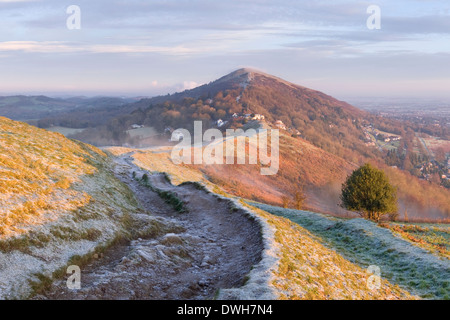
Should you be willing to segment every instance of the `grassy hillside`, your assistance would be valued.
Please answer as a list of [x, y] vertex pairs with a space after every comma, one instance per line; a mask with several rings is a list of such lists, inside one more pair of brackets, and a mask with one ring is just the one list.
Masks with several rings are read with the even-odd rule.
[[[307, 195], [306, 205], [323, 211], [345, 213], [337, 205], [338, 195], [334, 193], [333, 186], [342, 182], [355, 166], [344, 160], [314, 146], [300, 138], [293, 138], [282, 133], [280, 137], [280, 158], [279, 169], [276, 175], [266, 176], [260, 175], [260, 165], [222, 165], [190, 166], [203, 172], [213, 182], [221, 186], [229, 192], [238, 196], [278, 205], [282, 205], [282, 198], [287, 197], [291, 203], [300, 187], [303, 187]], [[320, 189], [329, 195], [327, 201], [323, 200], [320, 194], [315, 193]]]
[[448, 260], [450, 257], [450, 227], [446, 225], [433, 224], [421, 223], [423, 224], [401, 223], [391, 222], [389, 223], [383, 223], [379, 225], [388, 228], [394, 233], [400, 236], [414, 244], [440, 256], [446, 257]]
[[[286, 209], [251, 202], [251, 204], [275, 215], [287, 218], [320, 238], [326, 246], [334, 248], [337, 252], [350, 261], [364, 268], [374, 264], [380, 268], [382, 276], [412, 293], [424, 298], [441, 299], [450, 299], [450, 289], [449, 285], [450, 271], [448, 257], [448, 252], [443, 254], [437, 254], [437, 250], [424, 240], [420, 241], [411, 241], [411, 237], [402, 237], [388, 229], [378, 226], [372, 222], [361, 219], [346, 220], [310, 212]], [[440, 235], [440, 241], [448, 245], [449, 228], [442, 225], [435, 225], [436, 230]], [[411, 225], [411, 229], [417, 229]], [[400, 227], [392, 227], [396, 230]]]
[[[281, 206], [283, 197], [288, 197], [291, 202], [294, 198], [296, 192], [300, 186], [304, 186], [308, 198], [306, 203], [307, 207], [318, 209], [325, 212], [347, 214], [345, 210], [337, 206], [339, 196], [336, 192], [335, 184], [340, 184], [355, 166], [346, 161], [316, 147], [300, 138], [294, 138], [281, 133], [280, 140], [280, 166], [277, 175], [264, 176], [260, 174], [261, 165], [178, 165], [173, 164], [170, 157], [170, 150], [165, 152], [155, 151], [136, 150], [134, 157], [136, 164], [151, 171], [168, 171], [172, 176], [172, 182], [177, 183], [187, 181], [208, 181], [220, 186], [229, 193], [241, 197]], [[112, 148], [108, 150], [117, 153], [124, 153], [129, 152], [133, 149]], [[323, 195], [327, 194], [327, 201], [323, 201]]]
[[278, 247], [279, 265], [273, 276], [272, 284], [278, 292], [279, 298], [291, 300], [296, 299], [316, 300], [333, 299], [363, 300], [406, 299], [415, 299], [409, 292], [387, 281], [382, 273], [379, 288], [371, 288], [368, 284], [369, 278], [372, 274], [363, 269], [367, 268], [359, 266], [339, 253], [323, 244], [322, 239], [297, 224], [293, 223], [287, 219], [270, 214], [266, 211], [257, 209], [253, 206], [248, 206], [269, 224], [274, 230], [274, 246]]
[[0, 116], [6, 116], [13, 119], [20, 120], [36, 119], [50, 115], [50, 114], [69, 110], [77, 105], [72, 102], [61, 99], [51, 98], [44, 96], [5, 96], [0, 98]]
[[1, 188], [0, 225], [0, 299], [25, 298], [34, 293], [38, 293], [51, 279], [65, 274], [65, 266], [72, 264], [81, 265], [87, 259], [116, 241], [132, 237], [139, 226], [149, 229], [161, 224], [140, 210], [132, 192], [113, 175], [112, 164], [103, 152], [91, 146], [66, 139], [60, 134], [50, 132], [4, 118], [0, 118], [0, 184]]
[[28, 224], [36, 225], [52, 218], [60, 212], [73, 210], [86, 204], [90, 201], [90, 197], [87, 193], [69, 189], [72, 184], [80, 181], [81, 176], [94, 174], [98, 169], [92, 165], [93, 158], [104, 156], [101, 151], [66, 139], [60, 134], [48, 132], [22, 123], [0, 118], [0, 170], [1, 174], [0, 185], [2, 192], [0, 200], [0, 235], [7, 236], [26, 231]]

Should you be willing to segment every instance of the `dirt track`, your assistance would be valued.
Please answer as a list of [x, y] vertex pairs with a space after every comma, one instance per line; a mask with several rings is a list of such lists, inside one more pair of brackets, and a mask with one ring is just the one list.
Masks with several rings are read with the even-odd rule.
[[54, 283], [52, 289], [39, 298], [58, 299], [212, 299], [220, 288], [240, 287], [253, 266], [260, 261], [263, 247], [260, 227], [255, 221], [251, 220], [240, 210], [236, 211], [231, 210], [228, 201], [217, 198], [213, 195], [198, 189], [194, 185], [172, 186], [161, 174], [149, 175], [150, 184], [159, 189], [173, 192], [183, 201], [187, 212], [183, 213], [177, 212], [154, 192], [132, 178], [133, 171], [139, 179], [146, 172], [134, 165], [130, 153], [116, 159], [116, 175], [132, 189], [144, 209], [168, 227], [169, 231], [152, 238], [134, 240], [127, 244], [111, 248], [102, 257], [82, 268], [81, 290], [70, 290], [66, 288], [65, 280]]

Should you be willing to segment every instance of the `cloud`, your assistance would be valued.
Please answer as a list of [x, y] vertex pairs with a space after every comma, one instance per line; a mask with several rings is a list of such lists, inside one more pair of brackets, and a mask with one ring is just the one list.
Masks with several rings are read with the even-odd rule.
[[182, 91], [187, 90], [189, 90], [199, 86], [199, 84], [197, 82], [193, 81], [185, 81], [184, 80], [183, 85], [181, 89]]
[[370, 0], [277, 1], [269, 0], [154, 0], [150, 1], [134, 0], [78, 0], [74, 2], [81, 7], [82, 30], [69, 31], [66, 27], [66, 7], [73, 3], [58, 0], [34, 1], [0, 1], [0, 66], [5, 79], [11, 79], [0, 84], [4, 86], [11, 82], [16, 86], [37, 87], [44, 81], [49, 88], [64, 83], [70, 88], [97, 88], [103, 90], [123, 88], [143, 93], [183, 90], [208, 82], [238, 67], [251, 65], [295, 82], [334, 93], [340, 90], [350, 92], [354, 87], [366, 92], [376, 91], [382, 81], [387, 87], [405, 89], [402, 85], [408, 77], [416, 81], [416, 90], [420, 81], [431, 83], [444, 92], [439, 83], [446, 83], [444, 72], [450, 73], [445, 60], [450, 52], [450, 6], [448, 1], [390, 0], [376, 0], [382, 11], [381, 30], [368, 30], [366, 26], [367, 7], [374, 2]]
[[68, 43], [56, 41], [8, 41], [4, 42], [0, 42], [0, 51], [20, 51], [32, 53], [52, 53], [56, 54], [61, 53], [156, 53], [172, 55], [183, 55], [196, 52], [200, 49], [189, 48], [181, 46], [168, 47], [137, 45], [126, 45], [104, 44], [88, 44]]

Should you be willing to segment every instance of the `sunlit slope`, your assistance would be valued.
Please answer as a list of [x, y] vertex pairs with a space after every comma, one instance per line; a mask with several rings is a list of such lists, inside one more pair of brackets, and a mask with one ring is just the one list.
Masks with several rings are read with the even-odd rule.
[[75, 182], [80, 182], [80, 176], [95, 173], [97, 169], [88, 162], [94, 157], [88, 151], [102, 157], [102, 152], [67, 139], [62, 135], [35, 128], [24, 123], [12, 121], [6, 118], [0, 118], [0, 235], [7, 235], [24, 232], [29, 224], [38, 224], [47, 219], [51, 219], [60, 212], [75, 209], [89, 202], [90, 196], [83, 192], [68, 188]]
[[[167, 171], [171, 175], [173, 183], [180, 183], [184, 181], [209, 181], [218, 185], [231, 194], [245, 198], [282, 206], [282, 198], [286, 197], [292, 202], [299, 187], [303, 186], [307, 195], [306, 206], [312, 209], [332, 213], [347, 213], [343, 209], [337, 206], [339, 199], [338, 189], [347, 176], [356, 166], [343, 159], [312, 145], [303, 139], [297, 138], [281, 133], [279, 142], [279, 166], [274, 175], [261, 175], [261, 164], [248, 164], [249, 144], [256, 142], [246, 139], [246, 164], [238, 164], [236, 159], [233, 164], [191, 165], [182, 164], [177, 165], [172, 162], [170, 150], [137, 150], [133, 156], [137, 165], [151, 171]], [[110, 151], [117, 153], [131, 152], [133, 149], [111, 148]], [[222, 154], [226, 154], [225, 147]]]
[[4, 118], [0, 119], [0, 299], [27, 298], [31, 293], [39, 291], [40, 283], [47, 283], [54, 277], [65, 273], [64, 267], [68, 264], [77, 264], [87, 255], [91, 255], [100, 248], [104, 248], [118, 239], [130, 237], [130, 226], [142, 225], [150, 227], [154, 224], [150, 216], [142, 213], [131, 191], [115, 177], [112, 163], [103, 152], [91, 146], [67, 139], [60, 134], [50, 132]]
[[221, 186], [230, 193], [241, 197], [278, 205], [282, 204], [283, 197], [287, 197], [291, 203], [299, 189], [302, 185], [307, 195], [306, 205], [317, 210], [335, 213], [336, 211], [343, 212], [336, 204], [338, 199], [336, 194], [317, 195], [315, 190], [323, 190], [324, 194], [332, 191], [334, 185], [339, 185], [354, 168], [352, 164], [332, 154], [314, 146], [301, 138], [293, 138], [288, 135], [281, 133], [279, 142], [279, 151], [280, 155], [278, 171], [273, 175], [261, 175], [261, 165], [205, 165], [197, 168], [215, 183]]

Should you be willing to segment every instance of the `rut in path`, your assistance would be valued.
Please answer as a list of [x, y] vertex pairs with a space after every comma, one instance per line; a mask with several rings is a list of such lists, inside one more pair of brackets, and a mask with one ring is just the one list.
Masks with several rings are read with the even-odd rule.
[[[231, 210], [230, 203], [192, 185], [174, 186], [168, 182], [162, 174], [151, 175], [133, 164], [130, 153], [116, 159], [116, 176], [128, 185], [135, 194], [143, 208], [151, 213], [152, 219], [156, 219], [166, 227], [168, 231], [148, 239], [137, 239], [123, 245], [113, 247], [106, 251], [102, 257], [95, 260], [82, 269], [81, 290], [69, 290], [66, 286], [66, 280], [57, 281], [41, 298], [56, 299], [213, 299], [218, 289], [240, 287], [253, 266], [261, 260], [263, 247], [261, 231], [259, 224], [246, 216], [242, 210]], [[146, 172], [149, 177], [149, 182], [153, 187], [176, 194], [184, 203], [187, 212], [181, 213], [177, 212], [153, 191], [133, 178], [133, 171], [138, 179]]]

